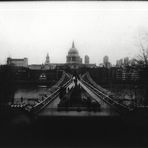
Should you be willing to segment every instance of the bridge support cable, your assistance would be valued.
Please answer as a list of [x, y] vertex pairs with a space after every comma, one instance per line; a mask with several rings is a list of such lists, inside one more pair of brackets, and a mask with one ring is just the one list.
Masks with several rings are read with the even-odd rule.
[[91, 84], [95, 87], [100, 90], [106, 94], [111, 95], [113, 95], [113, 93], [101, 87], [100, 85], [96, 84], [96, 83], [91, 77], [89, 73], [87, 73], [89, 72], [85, 73], [82, 77], [83, 80], [90, 83]]
[[83, 84], [87, 87], [101, 99], [105, 102], [111, 106], [115, 108], [120, 112], [128, 112], [132, 110], [127, 106], [120, 103], [111, 98], [108, 94], [106, 94], [101, 90], [95, 87], [91, 84], [83, 80], [84, 76], [82, 77], [81, 78], [81, 83]]
[[[129, 107], [121, 103], [118, 103], [119, 102], [114, 100], [117, 100], [117, 96], [116, 96], [111, 92], [101, 87], [100, 85], [96, 84], [96, 83], [91, 77], [89, 73], [87, 73], [87, 77], [90, 83], [94, 86], [105, 94], [109, 96], [110, 98], [119, 104], [122, 104], [120, 105], [127, 107], [125, 108], [129, 108]], [[131, 110], [132, 110], [132, 109], [131, 108]]]
[[[42, 110], [50, 103], [55, 99], [58, 97], [62, 90], [63, 91], [63, 89], [61, 89], [61, 87], [66, 89], [72, 82], [72, 81], [71, 77], [66, 78], [68, 77], [64, 76], [62, 76], [65, 78], [60, 79], [60, 82], [58, 82], [58, 87], [56, 87], [56, 90], [50, 94], [41, 102], [35, 105], [30, 111], [30, 112], [34, 113], [38, 113]], [[64, 75], [67, 75], [65, 73], [64, 71]]]
[[54, 88], [52, 89], [57, 88], [60, 86], [61, 86], [65, 79], [66, 80], [71, 79], [71, 75], [66, 73], [67, 72], [63, 71], [62, 75], [58, 82], [50, 88], [50, 89]]

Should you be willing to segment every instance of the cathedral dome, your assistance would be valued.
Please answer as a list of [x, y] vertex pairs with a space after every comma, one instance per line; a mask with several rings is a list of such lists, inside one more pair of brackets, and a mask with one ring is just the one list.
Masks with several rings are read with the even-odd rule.
[[82, 59], [80, 58], [78, 50], [75, 48], [74, 41], [72, 44], [72, 47], [69, 49], [67, 57], [67, 63], [74, 64], [78, 64], [82, 63]]
[[77, 49], [75, 48], [74, 43], [73, 41], [72, 48], [70, 48], [69, 52], [68, 50], [68, 55], [77, 56], [79, 56], [79, 53]]

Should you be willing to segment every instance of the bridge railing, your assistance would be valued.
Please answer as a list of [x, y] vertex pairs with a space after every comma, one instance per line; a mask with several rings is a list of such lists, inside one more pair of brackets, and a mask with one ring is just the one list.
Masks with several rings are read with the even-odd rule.
[[62, 76], [56, 84], [51, 87], [58, 87], [62, 82], [65, 78], [66, 74], [63, 70]]
[[[115, 94], [103, 88], [97, 84], [96, 83], [91, 77], [89, 73], [87, 73], [87, 77], [90, 83], [94, 85], [92, 86], [94, 86], [106, 94], [112, 99], [115, 101], [115, 99], [117, 103], [121, 104], [122, 103], [120, 103], [116, 100], [120, 99], [116, 96], [115, 95]], [[127, 107], [127, 108], [129, 107], [123, 104], [121, 105], [123, 105]]]
[[56, 90], [56, 89], [62, 85], [64, 84], [62, 83], [64, 83], [70, 79], [72, 78], [70, 74], [68, 74], [64, 71], [63, 70], [62, 76], [59, 81], [50, 88], [49, 87], [49, 92], [50, 94]]
[[[48, 96], [41, 102], [35, 105], [30, 111], [34, 113], [38, 113], [39, 112], [43, 109], [51, 102], [59, 95], [61, 91], [60, 87], [58, 87], [55, 91]], [[68, 84], [69, 86], [72, 80], [70, 78], [69, 80], [65, 82], [62, 86], [63, 88], [68, 87]]]
[[106, 94], [111, 95], [112, 95], [114, 94], [109, 91], [103, 88], [97, 84], [96, 83], [91, 77], [89, 73], [88, 72], [83, 75], [83, 80], [87, 81], [94, 86]]
[[108, 104], [115, 107], [120, 110], [125, 111], [130, 111], [131, 109], [127, 106], [118, 102], [110, 97], [109, 95], [104, 93], [104, 90], [103, 92], [101, 88], [101, 90], [92, 85], [84, 80], [82, 79], [85, 77], [81, 77], [81, 82], [84, 84], [90, 89], [101, 99]]
[[117, 97], [116, 95], [115, 97], [115, 94], [111, 92], [110, 91], [103, 88], [99, 85], [97, 84], [96, 83], [91, 77], [89, 73], [88, 72], [84, 74], [82, 79], [89, 82], [91, 84], [95, 87], [101, 91], [105, 94], [109, 96], [110, 98], [118, 100]]

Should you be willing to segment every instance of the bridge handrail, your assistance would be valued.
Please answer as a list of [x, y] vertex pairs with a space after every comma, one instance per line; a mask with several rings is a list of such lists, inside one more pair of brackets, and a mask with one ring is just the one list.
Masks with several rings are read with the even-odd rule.
[[[87, 73], [87, 76], [91, 83], [93, 83], [95, 86], [97, 88], [104, 92], [104, 94], [107, 93], [107, 95], [110, 95], [112, 93], [107, 90], [96, 84], [95, 82], [91, 77], [89, 73]], [[127, 108], [129, 108], [129, 107], [116, 101], [110, 97], [109, 96], [107, 96], [117, 104], [119, 104]]]
[[58, 82], [52, 86], [49, 90], [51, 90], [57, 88], [61, 85], [64, 80], [65, 78], [66, 80], [66, 76], [70, 79], [71, 79], [71, 75], [66, 73], [67, 72], [63, 71], [62, 76]]
[[[103, 92], [104, 92], [105, 95], [105, 92], [108, 96], [108, 98], [110, 94], [113, 94], [111, 92], [103, 88], [97, 84], [96, 83], [91, 77], [89, 73], [87, 73], [89, 72], [85, 73], [84, 77], [86, 75], [88, 79], [89, 82], [94, 86]], [[110, 98], [113, 100], [111, 97]], [[117, 100], [116, 102], [118, 103]], [[121, 104], [120, 102], [119, 104]], [[124, 106], [126, 106], [125, 104]], [[114, 101], [115, 101], [115, 100], [114, 99]], [[123, 104], [122, 103], [122, 105], [123, 105]]]
[[97, 88], [105, 93], [110, 94], [111, 94], [111, 92], [103, 88], [97, 84], [96, 83], [91, 77], [89, 73], [87, 72], [86, 74], [88, 81], [92, 84]]
[[69, 73], [67, 73], [64, 71], [66, 75], [70, 78], [72, 78], [72, 75]]
[[53, 87], [57, 86], [57, 87], [61, 84], [65, 77], [65, 72], [63, 70], [62, 76], [56, 84], [51, 87]]
[[[58, 87], [55, 91], [48, 96], [47, 95], [46, 99], [39, 103], [34, 106], [35, 107], [40, 104], [44, 101], [49, 98], [53, 95], [59, 90], [61, 89], [59, 88]], [[72, 80], [70, 79], [69, 81], [64, 84], [63, 83], [63, 87], [64, 87]]]
[[[114, 100], [107, 95], [102, 92], [87, 82], [82, 79], [81, 78], [82, 83], [86, 84], [87, 86], [96, 91], [100, 94], [98, 95], [102, 95], [101, 98], [102, 99], [106, 102], [111, 105], [117, 105], [125, 109], [130, 110], [130, 108]], [[102, 97], [103, 95], [103, 99]], [[109, 100], [106, 100], [107, 99]]]
[[[44, 107], [47, 106], [47, 104], [50, 102], [50, 100], [54, 100], [52, 98], [54, 98], [55, 95], [60, 93], [61, 90], [60, 88], [58, 88], [51, 94], [48, 96], [41, 102], [37, 104], [31, 109], [32, 111], [39, 110], [43, 109]], [[68, 80], [67, 82], [65, 82], [62, 87], [67, 87], [70, 83], [71, 82], [71, 79]], [[49, 100], [49, 99], [51, 99]]]

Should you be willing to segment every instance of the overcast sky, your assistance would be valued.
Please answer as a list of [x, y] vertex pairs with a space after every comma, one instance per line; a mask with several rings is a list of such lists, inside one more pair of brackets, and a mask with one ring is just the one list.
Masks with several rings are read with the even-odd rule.
[[0, 63], [3, 64], [6, 62], [6, 58], [9, 56], [13, 58], [19, 58], [28, 57], [29, 64], [37, 64], [44, 63], [47, 52], [49, 53], [51, 63], [66, 63], [66, 56], [72, 44], [73, 39], [76, 47], [78, 49], [80, 56], [84, 59], [85, 54], [89, 55], [91, 63], [96, 63], [97, 65], [102, 62], [102, 58], [106, 55], [109, 55], [109, 59], [113, 64], [118, 59], [128, 56], [131, 58], [137, 55], [139, 51], [137, 45], [137, 34], [140, 32], [148, 32], [148, 2], [78, 2], [46, 2], [1, 2], [0, 5]]

